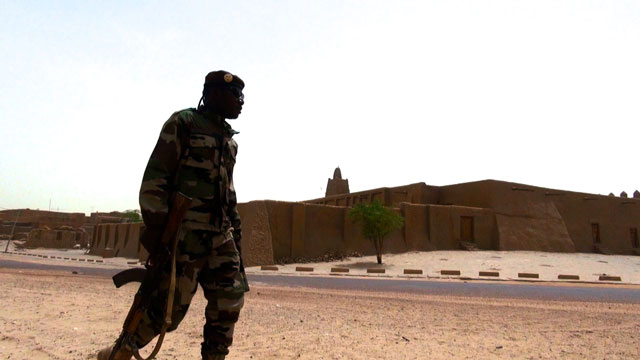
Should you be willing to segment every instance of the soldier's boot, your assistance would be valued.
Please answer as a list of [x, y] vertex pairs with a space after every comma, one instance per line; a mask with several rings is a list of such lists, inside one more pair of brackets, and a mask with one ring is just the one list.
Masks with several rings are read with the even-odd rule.
[[[116, 353], [113, 359], [116, 360], [129, 360], [133, 357], [133, 352], [130, 350], [126, 348], [120, 348]], [[108, 360], [111, 354], [113, 347], [114, 346], [110, 346], [103, 349], [98, 353], [97, 358], [99, 360]]]
[[202, 343], [201, 356], [202, 354], [202, 360], [224, 360], [229, 351], [226, 346], [220, 345], [209, 345], [206, 341]]
[[205, 360], [225, 360], [226, 355], [224, 354], [202, 354], [202, 359]]

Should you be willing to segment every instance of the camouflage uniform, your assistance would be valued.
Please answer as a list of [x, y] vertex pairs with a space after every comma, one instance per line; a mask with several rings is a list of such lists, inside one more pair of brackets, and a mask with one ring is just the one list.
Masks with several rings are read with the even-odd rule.
[[[176, 291], [170, 332], [176, 328], [185, 315], [199, 282], [208, 302], [205, 313], [204, 340], [202, 347], [203, 359], [223, 358], [232, 342], [233, 330], [243, 304], [244, 292], [249, 290], [246, 275], [240, 269], [240, 249], [241, 227], [233, 181], [233, 173], [238, 145], [231, 137], [236, 133], [222, 117], [191, 108], [174, 113], [164, 125], [157, 143], [146, 168], [140, 192], [140, 205], [146, 228], [141, 240], [146, 247], [151, 248], [157, 243], [167, 218], [168, 202], [172, 193], [177, 190], [194, 199], [184, 218], [178, 238], [178, 246], [176, 272]], [[145, 313], [135, 336], [135, 345], [140, 348], [153, 339], [160, 331], [163, 322], [170, 276], [170, 266], [163, 273], [164, 278], [159, 287], [153, 294], [152, 307]]]

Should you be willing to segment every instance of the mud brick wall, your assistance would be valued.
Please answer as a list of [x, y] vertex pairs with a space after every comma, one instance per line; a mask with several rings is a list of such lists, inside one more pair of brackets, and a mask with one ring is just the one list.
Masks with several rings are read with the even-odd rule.
[[89, 244], [89, 238], [87, 233], [83, 231], [65, 230], [34, 229], [28, 233], [27, 240], [25, 243], [25, 247], [30, 248], [36, 248], [40, 247], [45, 248], [57, 248], [70, 249], [77, 245], [81, 247], [87, 247]]
[[139, 258], [142, 247], [139, 240], [141, 234], [144, 228], [144, 224], [140, 222], [136, 223], [123, 223], [101, 224], [95, 225], [91, 241], [91, 245], [89, 253], [93, 255], [101, 256], [107, 248], [113, 250], [113, 255], [117, 257], [135, 258]]

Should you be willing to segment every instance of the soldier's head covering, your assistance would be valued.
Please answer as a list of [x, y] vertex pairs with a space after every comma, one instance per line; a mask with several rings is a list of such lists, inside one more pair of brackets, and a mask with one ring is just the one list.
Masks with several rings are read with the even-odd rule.
[[241, 78], [226, 71], [222, 70], [212, 71], [206, 75], [204, 85], [205, 87], [211, 85], [234, 86], [243, 89], [245, 84]]
[[221, 70], [210, 72], [206, 75], [202, 95], [198, 104], [198, 109], [200, 109], [205, 97], [207, 90], [212, 87], [235, 87], [241, 90], [243, 89], [245, 85], [243, 80], [236, 75], [234, 75], [227, 71]]

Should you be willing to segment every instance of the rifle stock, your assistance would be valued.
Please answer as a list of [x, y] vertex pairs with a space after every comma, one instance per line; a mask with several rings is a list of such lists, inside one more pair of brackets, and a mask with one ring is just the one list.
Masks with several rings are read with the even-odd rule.
[[131, 282], [138, 282], [142, 283], [146, 274], [147, 269], [139, 268], [132, 268], [120, 272], [114, 275], [112, 279], [117, 289]]

